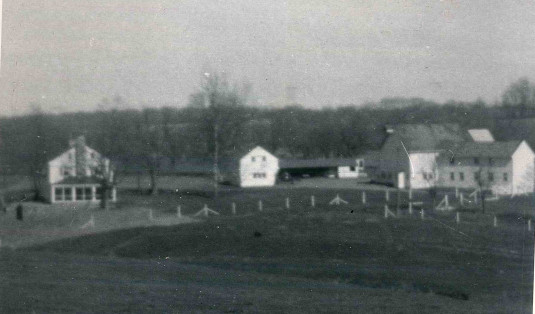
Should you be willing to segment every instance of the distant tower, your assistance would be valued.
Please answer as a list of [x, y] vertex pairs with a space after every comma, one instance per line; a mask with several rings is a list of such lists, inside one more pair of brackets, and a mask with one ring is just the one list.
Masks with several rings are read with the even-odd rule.
[[287, 85], [285, 91], [285, 98], [286, 104], [293, 104], [297, 103], [297, 87], [291, 85]]

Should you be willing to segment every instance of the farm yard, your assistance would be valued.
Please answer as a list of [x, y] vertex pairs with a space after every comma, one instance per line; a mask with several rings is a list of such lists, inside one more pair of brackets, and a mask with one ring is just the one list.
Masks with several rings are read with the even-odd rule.
[[[107, 212], [95, 207], [22, 203], [26, 207], [24, 221], [16, 221], [12, 204], [6, 214], [0, 214], [0, 237], [2, 241], [0, 270], [1, 276], [2, 312], [225, 312], [230, 313], [287, 311], [290, 307], [293, 312], [352, 312], [525, 313], [531, 312], [533, 281], [533, 230], [528, 221], [535, 218], [533, 197], [521, 196], [488, 202], [484, 214], [476, 204], [466, 201], [465, 207], [447, 211], [432, 210], [432, 200], [427, 192], [413, 192], [413, 199], [424, 203], [409, 210], [407, 193], [374, 185], [357, 184], [352, 180], [337, 180], [338, 188], [326, 188], [331, 179], [312, 179], [268, 189], [241, 189], [223, 186], [217, 200], [213, 199], [207, 180], [186, 178], [179, 186], [177, 181], [162, 181], [160, 195], [150, 196], [138, 193], [133, 185], [119, 189], [119, 202]], [[437, 196], [436, 205], [448, 194], [451, 206], [459, 206], [454, 191], [441, 190]], [[205, 205], [219, 214], [206, 216], [200, 211]], [[330, 204], [339, 195], [340, 205]], [[314, 187], [300, 187], [299, 183]]]

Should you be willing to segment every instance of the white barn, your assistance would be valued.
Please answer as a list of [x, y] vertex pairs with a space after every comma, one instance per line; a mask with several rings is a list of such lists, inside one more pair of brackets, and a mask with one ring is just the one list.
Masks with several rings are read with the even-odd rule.
[[[108, 168], [110, 163], [108, 159], [103, 157], [96, 151], [85, 144], [85, 138], [82, 136], [70, 142], [70, 148], [60, 155], [48, 162], [45, 170], [46, 175], [41, 185], [41, 194], [49, 203], [66, 202], [98, 202], [103, 196], [100, 179], [95, 176], [97, 168], [104, 166]], [[113, 186], [110, 194], [110, 201], [116, 201], [116, 188]]]

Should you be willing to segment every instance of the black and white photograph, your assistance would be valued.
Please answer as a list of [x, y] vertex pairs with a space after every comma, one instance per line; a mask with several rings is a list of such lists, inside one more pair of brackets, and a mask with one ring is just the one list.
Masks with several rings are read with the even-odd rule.
[[533, 313], [535, 210], [535, 1], [529, 0], [255, 0], [0, 0], [0, 313]]

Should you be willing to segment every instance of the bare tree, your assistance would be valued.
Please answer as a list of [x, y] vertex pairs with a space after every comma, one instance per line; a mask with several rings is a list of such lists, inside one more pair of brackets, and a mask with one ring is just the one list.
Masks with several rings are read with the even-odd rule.
[[[476, 183], [477, 189], [481, 203], [481, 208], [483, 213], [487, 212], [486, 211], [486, 200], [487, 196], [491, 193], [495, 183], [495, 176], [494, 172], [492, 172], [490, 168], [483, 165], [480, 165], [474, 173], [474, 179]], [[479, 161], [481, 164], [482, 160]]]
[[[225, 153], [228, 148], [240, 144], [236, 140], [241, 134], [241, 128], [245, 121], [242, 116], [244, 111], [239, 109], [244, 103], [244, 98], [236, 88], [231, 88], [225, 76], [221, 74], [205, 73], [204, 80], [201, 92], [203, 96], [204, 103], [204, 107], [207, 112], [205, 119], [205, 126], [207, 143], [213, 158], [213, 163], [212, 167], [214, 184], [214, 197], [218, 198], [218, 184], [221, 178], [219, 164], [221, 155]], [[198, 101], [200, 97], [192, 95], [192, 99]]]
[[101, 196], [100, 207], [107, 210], [109, 207], [109, 200], [115, 186], [116, 186], [116, 182], [115, 169], [113, 165], [110, 160], [102, 156], [101, 156], [98, 161], [97, 167], [95, 168], [94, 175], [98, 179], [100, 186], [101, 192]]

